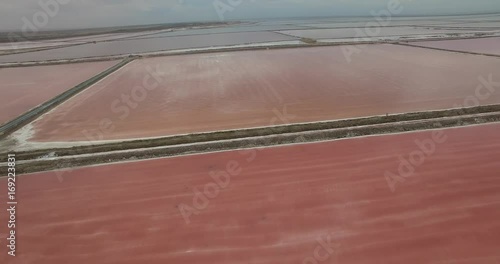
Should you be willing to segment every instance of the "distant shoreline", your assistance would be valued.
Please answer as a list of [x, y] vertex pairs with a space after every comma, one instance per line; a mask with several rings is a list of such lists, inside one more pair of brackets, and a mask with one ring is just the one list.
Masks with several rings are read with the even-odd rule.
[[5, 43], [29, 41], [54, 40], [63, 38], [82, 37], [96, 35], [106, 34], [129, 33], [149, 31], [157, 30], [176, 29], [199, 27], [226, 26], [240, 23], [236, 21], [224, 22], [194, 22], [182, 23], [162, 24], [131, 26], [115, 27], [95, 28], [85, 29], [41, 31], [34, 33], [12, 32], [0, 32], [0, 43]]

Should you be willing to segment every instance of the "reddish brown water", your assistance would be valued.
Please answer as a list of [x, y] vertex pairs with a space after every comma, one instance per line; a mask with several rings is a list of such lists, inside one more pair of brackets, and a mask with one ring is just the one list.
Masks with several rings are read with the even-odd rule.
[[[500, 82], [500, 60], [494, 58], [391, 45], [370, 45], [359, 47], [362, 53], [353, 55], [350, 64], [345, 58], [340, 47], [329, 47], [237, 52], [161, 57], [135, 61], [60, 106], [35, 122], [35, 141], [68, 141], [139, 138], [228, 129], [244, 128], [292, 123], [389, 114], [405, 112], [450, 108], [463, 105], [467, 97], [475, 97], [477, 87], [481, 84], [478, 78], [491, 76], [496, 82]], [[482, 89], [480, 104], [500, 103], [500, 91], [483, 98], [486, 90]], [[164, 73], [160, 83], [154, 88], [154, 79], [148, 75], [147, 66]], [[145, 79], [153, 89], [140, 91]]]
[[[223, 264], [246, 263], [301, 263], [317, 254], [323, 260], [317, 263], [363, 264], [370, 263], [400, 264], [405, 263], [498, 263], [500, 259], [500, 176], [500, 123], [480, 126], [443, 130], [434, 145], [434, 149], [416, 169], [415, 173], [397, 184], [392, 193], [384, 177], [386, 171], [397, 172], [399, 155], [408, 160], [410, 153], [421, 151], [414, 141], [430, 141], [434, 132], [421, 132], [271, 148], [255, 151], [236, 151], [90, 167], [64, 173], [58, 178], [54, 171], [20, 176], [17, 181], [18, 188], [17, 231], [18, 255], [14, 258], [7, 255], [5, 245], [0, 256], [1, 263], [66, 263], [81, 264], [192, 263]], [[196, 209], [193, 199], [197, 190], [203, 192], [206, 185], [211, 198], [200, 198], [196, 213], [187, 217], [188, 225], [180, 211], [185, 205]], [[220, 188], [209, 173], [221, 174], [225, 170], [229, 178], [222, 178]], [[7, 233], [7, 213], [1, 213], [0, 233]], [[330, 256], [317, 240], [331, 241]], [[0, 190], [7, 190], [6, 181], [4, 177], [0, 182]], [[5, 207], [6, 191], [1, 191], [0, 200]]]
[[71, 64], [44, 66], [22, 67], [8, 68], [0, 68], [0, 124], [8, 121], [54, 97], [114, 65], [117, 61], [100, 62]]

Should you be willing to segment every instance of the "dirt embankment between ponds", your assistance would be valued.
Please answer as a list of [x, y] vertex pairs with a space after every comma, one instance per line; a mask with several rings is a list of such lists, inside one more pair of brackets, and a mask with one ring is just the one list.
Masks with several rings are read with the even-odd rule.
[[[60, 148], [21, 152], [16, 153], [16, 170], [19, 174], [114, 162], [121, 161], [202, 153], [235, 149], [250, 148], [338, 139], [374, 135], [463, 126], [496, 122], [500, 122], [500, 105], [493, 105], [469, 108], [401, 114], [388, 116], [381, 116], [324, 122], [309, 123], [260, 128], [185, 135], [169, 137], [127, 141], [116, 143], [65, 148]], [[0, 165], [0, 171], [6, 171], [6, 163]], [[1, 161], [5, 162], [6, 154], [0, 154]]]
[[41, 115], [47, 112], [70, 98], [76, 95], [105, 77], [124, 66], [136, 58], [131, 57], [121, 61], [113, 66], [102, 72], [64, 92], [45, 102], [33, 108], [21, 115], [16, 118], [11, 120], [0, 126], [0, 139], [1, 139], [25, 125], [34, 120]]

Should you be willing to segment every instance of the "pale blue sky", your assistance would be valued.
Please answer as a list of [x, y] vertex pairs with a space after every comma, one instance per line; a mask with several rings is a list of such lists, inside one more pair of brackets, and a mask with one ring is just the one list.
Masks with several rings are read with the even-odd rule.
[[[218, 1], [223, 4], [242, 2], [231, 8], [232, 10], [224, 13], [224, 19], [245, 19], [275, 17], [319, 16], [369, 16], [371, 11], [377, 11], [385, 8], [390, 0], [59, 0], [22, 0], [10, 1], [0, 1], [0, 30], [20, 30], [23, 26], [24, 20], [33, 21], [36, 12], [44, 12], [40, 4], [52, 1], [60, 1], [59, 8], [53, 17], [48, 17], [48, 22], [42, 27], [46, 29], [67, 28], [78, 28], [160, 23], [195, 21], [211, 21], [220, 19], [214, 4]], [[491, 12], [500, 12], [500, 0], [399, 0], [404, 8], [401, 15], [421, 15]]]

